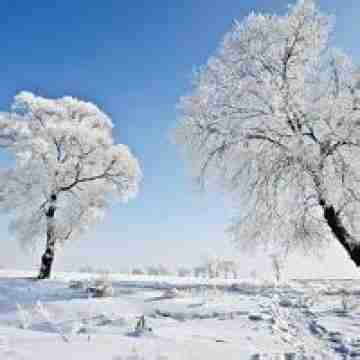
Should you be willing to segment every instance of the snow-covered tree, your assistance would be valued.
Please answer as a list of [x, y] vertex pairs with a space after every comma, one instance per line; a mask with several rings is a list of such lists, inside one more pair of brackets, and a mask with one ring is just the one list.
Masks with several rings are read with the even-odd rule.
[[212, 252], [211, 252], [205, 256], [203, 262], [203, 266], [206, 270], [208, 278], [215, 278], [219, 277], [220, 268], [221, 260], [219, 256]]
[[336, 238], [356, 265], [360, 266], [359, 220], [360, 206], [360, 122], [359, 77], [349, 58], [339, 50], [332, 48], [329, 36], [332, 26], [332, 18], [320, 13], [312, 0], [299, 0], [284, 16], [251, 14], [240, 23], [236, 22], [231, 30], [224, 38], [216, 53], [196, 75], [193, 92], [180, 100], [180, 119], [175, 132], [175, 141], [190, 160], [195, 175], [205, 187], [212, 179], [239, 195], [240, 211], [231, 228], [234, 239], [246, 247], [252, 248], [264, 243], [270, 246], [275, 242], [286, 250], [298, 247], [308, 249], [318, 247], [332, 237]]
[[55, 99], [48, 99], [36, 96], [28, 92], [21, 92], [15, 97], [11, 112], [2, 114], [0, 121], [0, 138], [11, 135], [11, 142], [6, 138], [6, 146], [15, 158], [14, 166], [3, 170], [0, 176], [0, 204], [1, 208], [12, 213], [13, 217], [10, 227], [24, 246], [34, 246], [46, 238], [46, 250], [41, 260], [40, 279], [50, 277], [56, 246], [79, 236], [92, 224], [101, 219], [110, 200], [125, 201], [137, 195], [141, 172], [137, 161], [133, 156], [127, 146], [114, 143], [112, 132], [113, 125], [109, 117], [93, 104], [70, 97]]
[[228, 259], [220, 259], [219, 264], [219, 270], [225, 278], [229, 278], [229, 275], [231, 275], [234, 279], [237, 278], [238, 270], [239, 267], [236, 261]]

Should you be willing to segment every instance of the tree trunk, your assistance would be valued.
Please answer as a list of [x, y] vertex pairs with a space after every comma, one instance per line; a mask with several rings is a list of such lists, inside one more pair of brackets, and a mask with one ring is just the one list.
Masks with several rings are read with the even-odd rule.
[[355, 242], [354, 238], [350, 234], [344, 226], [338, 213], [337, 213], [332, 205], [327, 205], [324, 200], [320, 200], [320, 204], [323, 208], [324, 218], [326, 219], [327, 223], [336, 239], [337, 239], [346, 251], [350, 257], [352, 261], [357, 265], [355, 266], [360, 266], [360, 244]]
[[47, 233], [46, 248], [44, 254], [42, 255], [41, 262], [40, 273], [39, 271], [38, 279], [45, 279], [50, 278], [52, 266], [54, 258], [55, 252], [55, 240], [54, 223], [54, 219], [56, 207], [55, 205], [56, 201], [56, 195], [52, 195], [51, 198], [50, 205], [48, 209], [45, 214], [47, 222]]

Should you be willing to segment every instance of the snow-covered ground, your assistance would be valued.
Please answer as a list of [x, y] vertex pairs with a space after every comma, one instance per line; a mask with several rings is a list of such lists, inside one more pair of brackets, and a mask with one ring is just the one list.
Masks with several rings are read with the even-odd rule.
[[[111, 297], [93, 298], [85, 289], [92, 286], [97, 275], [70, 273], [57, 273], [52, 280], [36, 281], [31, 279], [31, 272], [0, 271], [0, 360], [64, 360], [108, 360], [243, 359], [360, 359], [360, 342], [359, 331], [360, 309], [357, 302], [360, 295], [360, 280], [294, 280], [285, 285], [275, 286], [269, 283], [252, 283], [248, 281], [210, 280], [189, 278], [109, 275], [114, 290]], [[143, 315], [146, 326], [135, 329]]]

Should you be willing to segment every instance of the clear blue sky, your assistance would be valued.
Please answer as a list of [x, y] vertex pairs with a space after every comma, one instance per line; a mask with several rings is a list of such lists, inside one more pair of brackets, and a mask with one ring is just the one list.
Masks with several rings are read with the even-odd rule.
[[[126, 206], [120, 205], [112, 208], [103, 224], [74, 244], [68, 244], [57, 260], [57, 269], [77, 269], [81, 264], [118, 268], [133, 264], [176, 263], [195, 264], [209, 248], [226, 255], [233, 253], [224, 232], [230, 213], [220, 195], [212, 194], [205, 196], [194, 194], [184, 166], [169, 139], [169, 131], [176, 122], [176, 104], [179, 96], [188, 92], [192, 71], [205, 62], [235, 18], [240, 19], [251, 11], [285, 12], [289, 0], [180, 0], [175, 1], [116, 0], [90, 1], [80, 0], [38, 1], [2, 0], [0, 4], [1, 17], [0, 30], [1, 55], [0, 60], [0, 110], [6, 110], [17, 91], [28, 90], [43, 96], [56, 97], [64, 95], [72, 95], [95, 102], [112, 117], [115, 124], [117, 141], [128, 144], [141, 162], [144, 178], [139, 197]], [[358, 63], [360, 56], [359, 36], [360, 32], [360, 0], [319, 0], [321, 9], [336, 15], [337, 23], [334, 35], [335, 44], [351, 53]], [[9, 266], [30, 266], [32, 257], [19, 254], [16, 243], [6, 230], [6, 218], [0, 220], [2, 249], [0, 253], [0, 262]]]

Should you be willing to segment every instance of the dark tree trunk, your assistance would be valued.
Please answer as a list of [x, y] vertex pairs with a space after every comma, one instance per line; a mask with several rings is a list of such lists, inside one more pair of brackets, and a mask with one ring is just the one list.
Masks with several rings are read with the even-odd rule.
[[40, 273], [39, 271], [38, 279], [45, 279], [50, 278], [52, 266], [54, 258], [55, 252], [55, 242], [54, 223], [54, 219], [56, 207], [55, 205], [56, 199], [56, 195], [52, 195], [50, 205], [48, 209], [45, 214], [47, 222], [47, 233], [46, 248], [44, 254], [42, 255], [41, 262]]
[[355, 266], [360, 266], [360, 244], [356, 243], [353, 238], [344, 226], [338, 213], [337, 213], [332, 205], [327, 205], [324, 200], [320, 200], [320, 204], [323, 209], [324, 217], [327, 223], [335, 237], [340, 243], [346, 251], [350, 257], [352, 261], [357, 265]]
[[47, 233], [47, 238], [46, 249], [41, 259], [41, 266], [40, 271], [38, 277], [38, 279], [43, 279], [50, 278], [52, 266], [54, 258], [54, 254], [55, 242], [53, 238], [49, 231]]

